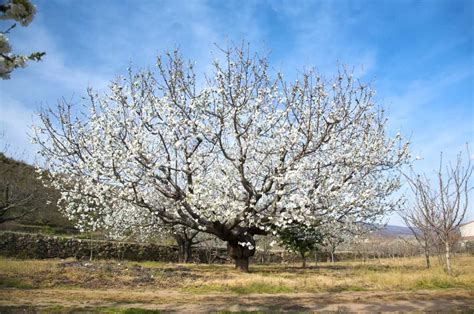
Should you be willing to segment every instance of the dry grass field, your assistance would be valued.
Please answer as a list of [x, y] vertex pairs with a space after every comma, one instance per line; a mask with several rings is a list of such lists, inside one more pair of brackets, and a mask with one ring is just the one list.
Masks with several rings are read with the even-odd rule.
[[474, 256], [458, 256], [454, 263], [455, 276], [447, 277], [435, 261], [433, 269], [426, 270], [422, 258], [372, 260], [368, 263], [354, 262], [321, 263], [303, 270], [297, 265], [251, 265], [251, 273], [241, 273], [229, 265], [199, 265], [169, 264], [150, 262], [85, 261], [65, 260], [19, 260], [0, 258], [0, 312], [16, 310], [42, 310], [46, 312], [138, 312], [148, 310], [175, 310], [179, 312], [238, 311], [274, 311], [278, 310], [301, 311], [327, 310], [332, 311], [399, 310], [417, 311], [422, 310], [474, 310]]

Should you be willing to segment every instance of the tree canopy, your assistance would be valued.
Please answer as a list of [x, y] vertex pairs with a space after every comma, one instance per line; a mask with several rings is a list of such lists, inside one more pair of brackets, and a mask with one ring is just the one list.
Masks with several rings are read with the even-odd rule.
[[88, 217], [90, 212], [98, 211], [116, 221], [151, 216], [164, 223], [182, 225], [214, 235], [228, 243], [229, 255], [236, 260], [236, 266], [244, 270], [248, 269], [248, 259], [255, 251], [254, 235], [274, 233], [296, 222], [308, 226], [315, 222], [326, 225], [336, 221], [340, 223], [374, 222], [397, 206], [397, 199], [386, 197], [399, 188], [400, 182], [397, 170], [408, 159], [408, 147], [399, 134], [391, 138], [386, 134], [383, 110], [374, 102], [374, 89], [353, 77], [351, 73], [341, 68], [332, 79], [323, 78], [314, 70], [302, 72], [294, 83], [285, 80], [283, 74], [271, 71], [266, 58], [252, 53], [245, 44], [222, 50], [223, 58], [212, 63], [212, 75], [198, 77], [194, 71], [194, 62], [185, 62], [177, 50], [157, 59], [157, 73], [148, 70], [135, 73], [130, 70], [128, 77], [119, 77], [111, 83], [109, 93], [101, 95], [89, 89], [87, 99], [78, 107], [64, 101], [60, 101], [56, 109], [45, 109], [40, 115], [42, 123], [34, 127], [36, 143], [40, 144], [40, 154], [48, 160], [48, 169], [55, 179], [53, 183], [62, 193], [62, 200], [69, 217]]

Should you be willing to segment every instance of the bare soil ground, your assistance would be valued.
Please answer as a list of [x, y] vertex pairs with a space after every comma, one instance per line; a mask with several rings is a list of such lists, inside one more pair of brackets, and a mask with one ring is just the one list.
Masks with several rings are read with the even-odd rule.
[[474, 256], [459, 256], [455, 263], [455, 276], [446, 276], [439, 266], [426, 270], [421, 259], [378, 260], [367, 263], [356, 262], [322, 263], [304, 270], [296, 265], [252, 265], [251, 273], [239, 273], [230, 265], [187, 265], [146, 262], [141, 263], [110, 261], [41, 260], [20, 260], [0, 258], [0, 313], [52, 313], [104, 312], [109, 313], [177, 312], [185, 313], [224, 312], [312, 312], [316, 311], [331, 312], [379, 312], [383, 311], [422, 312], [474, 312]]
[[7, 310], [34, 309], [38, 310], [63, 312], [76, 311], [99, 311], [135, 309], [140, 309], [189, 313], [197, 313], [227, 311], [282, 311], [311, 312], [315, 311], [360, 312], [401, 311], [405, 312], [432, 311], [474, 311], [474, 292], [470, 291], [451, 290], [443, 291], [391, 292], [366, 292], [310, 293], [258, 294], [240, 295], [221, 293], [216, 293], [200, 295], [163, 290], [150, 291], [146, 290], [136, 291], [112, 289], [103, 290], [77, 289], [43, 289], [33, 290], [5, 289], [0, 291], [0, 309]]
[[137, 291], [110, 289], [105, 290], [75, 289], [39, 289], [31, 290], [5, 289], [0, 291], [0, 308], [5, 312], [32, 310], [50, 312], [81, 312], [94, 311], [103, 312], [125, 311], [129, 309], [139, 309], [181, 313], [234, 312], [253, 312], [257, 311], [272, 312], [278, 311], [297, 312], [331, 311], [340, 312], [391, 312], [395, 311], [410, 312], [431, 312], [474, 311], [474, 291], [456, 290], [434, 291], [398, 292], [358, 292], [278, 294], [258, 294], [240, 295], [221, 293], [216, 293], [200, 295], [162, 290], [151, 291], [147, 290]]

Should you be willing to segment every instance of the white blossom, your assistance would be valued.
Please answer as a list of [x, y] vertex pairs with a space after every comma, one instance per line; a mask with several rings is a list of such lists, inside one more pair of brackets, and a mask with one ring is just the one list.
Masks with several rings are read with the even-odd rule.
[[[28, 61], [40, 61], [45, 54], [44, 52], [35, 52], [28, 55], [18, 55], [11, 52], [12, 48], [6, 35], [14, 28], [16, 24], [14, 24], [5, 30], [0, 31], [0, 78], [5, 79], [9, 79], [11, 73], [14, 69], [26, 67]], [[0, 20], [5, 20], [12, 19], [18, 22], [23, 26], [27, 26], [32, 21], [36, 11], [36, 7], [28, 0], [8, 0], [5, 4], [0, 4]]]
[[89, 90], [89, 100], [81, 109], [72, 108], [71, 104], [62, 102], [55, 111], [41, 113], [42, 125], [35, 128], [35, 140], [40, 146], [40, 154], [47, 158], [54, 186], [63, 191], [61, 199], [70, 218], [81, 220], [85, 211], [95, 213], [84, 216], [84, 225], [96, 226], [105, 216], [107, 225], [119, 225], [126, 221], [146, 222], [150, 216], [157, 217], [156, 224], [163, 222], [179, 224], [215, 235], [230, 244], [246, 248], [233, 253], [248, 257], [255, 249], [254, 234], [265, 234], [295, 223], [310, 225], [316, 222], [329, 227], [336, 223], [351, 224], [376, 221], [397, 207], [397, 199], [387, 197], [400, 187], [398, 167], [407, 162], [408, 143], [403, 143], [401, 137], [389, 138], [385, 132], [386, 119], [373, 100], [373, 91], [348, 74], [338, 76], [334, 85], [326, 83], [313, 71], [305, 72], [297, 83], [284, 82], [281, 74], [270, 75], [265, 59], [250, 59], [243, 50], [229, 49], [224, 63], [214, 62], [215, 76], [200, 90], [191, 66], [187, 66], [177, 53], [170, 54], [165, 63], [160, 57], [158, 64], [158, 75], [145, 71], [119, 78], [110, 85], [110, 93], [101, 96]]

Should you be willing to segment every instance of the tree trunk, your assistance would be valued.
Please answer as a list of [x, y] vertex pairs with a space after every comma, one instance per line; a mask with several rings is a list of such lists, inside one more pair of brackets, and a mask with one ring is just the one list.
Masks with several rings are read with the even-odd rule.
[[90, 253], [89, 260], [92, 261], [93, 259], [93, 236], [91, 231], [90, 234]]
[[[240, 270], [244, 272], [248, 272], [249, 268], [249, 258], [254, 255], [255, 251], [255, 241], [251, 238], [246, 238], [245, 241], [241, 241], [235, 240], [227, 242], [228, 255], [235, 261], [235, 268]], [[252, 246], [243, 246], [238, 243], [245, 243], [250, 242]]]
[[428, 252], [425, 252], [426, 266], [428, 270], [430, 267], [430, 256]]
[[245, 258], [237, 259], [235, 259], [235, 268], [239, 270], [244, 272], [248, 272], [249, 270], [249, 257]]
[[451, 270], [450, 253], [450, 246], [448, 241], [446, 241], [445, 244], [445, 250], [446, 262], [445, 260], [446, 266], [446, 270], [449, 276], [450, 275], [451, 277]]
[[187, 237], [176, 234], [174, 237], [178, 246], [178, 259], [180, 263], [190, 263], [192, 258], [192, 239], [187, 238]]
[[184, 257], [185, 263], [191, 263], [192, 261], [192, 240], [190, 241], [188, 241], [185, 247], [185, 255]]
[[334, 253], [331, 249], [330, 255], [331, 253], [331, 262], [334, 263]]
[[428, 270], [431, 266], [430, 261], [430, 255], [428, 242], [425, 238], [424, 253], [425, 251], [426, 266]]
[[300, 251], [300, 253], [302, 260], [302, 268], [306, 268], [306, 256], [304, 251]]
[[190, 263], [192, 258], [192, 245], [191, 241], [188, 240], [186, 241], [187, 240], [183, 241], [179, 244], [179, 261], [182, 263]]

